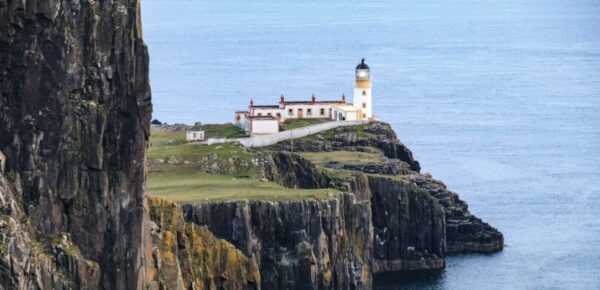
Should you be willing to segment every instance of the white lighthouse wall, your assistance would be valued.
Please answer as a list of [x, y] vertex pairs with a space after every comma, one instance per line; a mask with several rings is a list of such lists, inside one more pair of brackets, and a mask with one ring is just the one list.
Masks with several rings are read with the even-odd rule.
[[[354, 87], [354, 93], [353, 104], [355, 108], [361, 109], [364, 116], [361, 116], [361, 119], [368, 119], [372, 118], [372, 88], [364, 88]], [[366, 108], [363, 108], [363, 103], [366, 104]], [[363, 91], [367, 92], [363, 95]]]

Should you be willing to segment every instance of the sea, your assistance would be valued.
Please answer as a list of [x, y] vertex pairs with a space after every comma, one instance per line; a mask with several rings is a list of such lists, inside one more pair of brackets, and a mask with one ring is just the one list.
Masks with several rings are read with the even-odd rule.
[[600, 289], [600, 0], [469, 0], [379, 1], [249, 0], [224, 1], [142, 0], [143, 32], [150, 54], [150, 75], [154, 107], [153, 118], [169, 123], [220, 123], [233, 121], [234, 111], [246, 109], [251, 98], [258, 104], [276, 104], [281, 93], [289, 100], [309, 100], [313, 93], [321, 100], [352, 96], [354, 68], [363, 56], [371, 68], [374, 114], [392, 125], [400, 140], [411, 149], [425, 172], [429, 172], [468, 202], [470, 211], [505, 233], [506, 248], [501, 253], [457, 255], [448, 258], [446, 270], [434, 273], [394, 273], [374, 276], [374, 289]]

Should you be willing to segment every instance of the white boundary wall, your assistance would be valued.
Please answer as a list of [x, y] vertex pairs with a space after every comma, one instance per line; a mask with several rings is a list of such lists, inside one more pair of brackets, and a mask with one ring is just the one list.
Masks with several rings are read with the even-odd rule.
[[260, 135], [247, 138], [234, 139], [246, 147], [259, 147], [272, 145], [282, 141], [294, 138], [300, 138], [338, 127], [359, 125], [369, 123], [368, 119], [361, 121], [333, 121], [299, 128], [266, 135]]

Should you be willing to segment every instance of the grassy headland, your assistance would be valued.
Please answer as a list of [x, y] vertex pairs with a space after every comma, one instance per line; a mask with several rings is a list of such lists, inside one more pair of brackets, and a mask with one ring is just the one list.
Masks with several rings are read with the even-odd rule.
[[[307, 198], [323, 198], [339, 192], [333, 189], [291, 189], [261, 179], [261, 169], [258, 163], [260, 151], [245, 148], [237, 143], [230, 143], [209, 145], [197, 144], [188, 144], [185, 140], [185, 131], [169, 131], [153, 128], [148, 151], [148, 190], [151, 195], [179, 202], [197, 202], [205, 200], [237, 200], [241, 199], [258, 200], [291, 200]], [[211, 129], [209, 136], [225, 136], [231, 138], [237, 134], [231, 125], [203, 125], [204, 130]]]
[[289, 130], [318, 124], [330, 121], [332, 120], [327, 119], [322, 119], [318, 118], [320, 119], [291, 119], [284, 121], [281, 125], [282, 130]]

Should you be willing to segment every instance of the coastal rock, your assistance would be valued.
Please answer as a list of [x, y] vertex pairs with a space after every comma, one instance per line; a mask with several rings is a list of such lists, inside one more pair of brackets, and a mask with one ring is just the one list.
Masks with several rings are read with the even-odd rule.
[[277, 152], [263, 157], [266, 161], [262, 162], [263, 165], [263, 175], [268, 179], [289, 188], [303, 188], [307, 189], [322, 188], [328, 187], [330, 180], [327, 176], [323, 174], [309, 161], [297, 155], [286, 152]]
[[410, 181], [414, 183], [421, 189], [427, 192], [438, 200], [438, 201], [444, 208], [447, 230], [446, 242], [447, 244], [447, 253], [452, 254], [457, 253], [474, 252], [489, 253], [502, 250], [504, 246], [504, 238], [502, 233], [496, 229], [470, 213], [466, 202], [460, 199], [458, 194], [448, 190], [442, 182], [425, 175], [414, 174], [410, 176]]
[[405, 162], [412, 171], [417, 172], [421, 171], [419, 162], [414, 159], [411, 151], [397, 139], [396, 135], [389, 124], [378, 122], [372, 122], [365, 125], [340, 127], [328, 131], [324, 133], [294, 140], [293, 148], [290, 140], [284, 141], [271, 146], [272, 149], [279, 151], [287, 151], [302, 152], [312, 152], [335, 151], [343, 150], [348, 151], [362, 151], [369, 147], [379, 149], [387, 158], [396, 159]]
[[375, 273], [382, 272], [441, 269], [445, 267], [446, 243], [446, 227], [443, 208], [426, 192], [411, 183], [386, 177], [369, 176], [369, 184], [371, 195], [371, 204], [373, 216], [374, 238], [374, 258], [373, 269]]
[[272, 201], [243, 201], [209, 202], [181, 205], [186, 220], [201, 225], [206, 225], [216, 236], [232, 243], [259, 265], [261, 276], [261, 285], [263, 289], [372, 289], [372, 233], [370, 207], [367, 203], [357, 202], [352, 194], [343, 194], [338, 197], [322, 200]]
[[[6, 156], [4, 174], [14, 194], [3, 201], [14, 205], [5, 214], [11, 228], [5, 253], [0, 261], [0, 275], [3, 289], [137, 289], [143, 286], [146, 275], [146, 258], [144, 252], [148, 244], [145, 203], [145, 152], [149, 131], [151, 109], [147, 49], [142, 39], [139, 1], [0, 0], [0, 127], [0, 151]], [[55, 237], [67, 237], [69, 246], [51, 244]], [[43, 248], [37, 255], [30, 249]]]
[[152, 255], [156, 270], [150, 274], [155, 276], [148, 279], [152, 281], [157, 281], [156, 286], [161, 289], [220, 289], [243, 290], [260, 290], [260, 275], [256, 263], [247, 257], [231, 244], [221, 239], [216, 238], [206, 227], [186, 222], [180, 209], [172, 202], [156, 198], [148, 198], [151, 221], [151, 234], [153, 241]]

